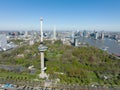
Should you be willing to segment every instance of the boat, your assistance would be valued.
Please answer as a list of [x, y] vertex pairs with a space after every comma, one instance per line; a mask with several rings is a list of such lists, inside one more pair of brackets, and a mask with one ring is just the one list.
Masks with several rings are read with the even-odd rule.
[[102, 49], [103, 51], [107, 51], [108, 47], [103, 47]]

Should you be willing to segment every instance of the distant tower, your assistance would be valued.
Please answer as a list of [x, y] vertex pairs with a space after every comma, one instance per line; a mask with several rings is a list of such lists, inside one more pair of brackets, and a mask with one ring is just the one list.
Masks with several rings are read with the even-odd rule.
[[56, 27], [54, 26], [53, 36], [53, 40], [56, 40]]
[[41, 55], [41, 73], [39, 74], [39, 78], [47, 78], [48, 77], [46, 73], [45, 74], [46, 67], [44, 65], [44, 51], [48, 50], [47, 49], [47, 47], [43, 45], [43, 36], [42, 25], [43, 19], [41, 17], [40, 22], [40, 26], [41, 32], [40, 30], [41, 34], [41, 41], [39, 46], [38, 49], [40, 51]]

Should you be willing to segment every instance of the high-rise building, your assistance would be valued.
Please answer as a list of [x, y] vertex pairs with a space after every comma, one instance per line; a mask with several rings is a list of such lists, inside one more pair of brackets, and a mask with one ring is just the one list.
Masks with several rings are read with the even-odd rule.
[[102, 30], [101, 34], [101, 38], [103, 41], [104, 37], [104, 32]]
[[0, 34], [0, 49], [1, 47], [3, 51], [4, 49], [4, 52], [7, 48], [7, 39], [5, 34]]
[[78, 40], [76, 36], [74, 39], [74, 45], [77, 46], [78, 46]]
[[56, 40], [56, 27], [54, 26], [53, 36], [53, 40]]
[[98, 37], [98, 32], [94, 32], [94, 37], [97, 41]]
[[88, 37], [87, 31], [85, 29], [83, 32], [83, 37]]
[[28, 31], [25, 31], [24, 37], [28, 37]]

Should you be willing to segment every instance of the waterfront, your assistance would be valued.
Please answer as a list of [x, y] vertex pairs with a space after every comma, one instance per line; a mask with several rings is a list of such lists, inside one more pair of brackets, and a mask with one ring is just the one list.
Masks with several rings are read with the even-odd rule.
[[120, 46], [119, 42], [118, 44], [116, 40], [106, 38], [103, 40], [97, 40], [89, 38], [83, 38], [85, 39], [81, 38], [80, 39], [79, 38], [80, 42], [84, 42], [89, 44], [89, 45], [97, 47], [101, 49], [102, 49], [106, 48], [108, 52], [108, 53], [113, 54], [120, 55]]

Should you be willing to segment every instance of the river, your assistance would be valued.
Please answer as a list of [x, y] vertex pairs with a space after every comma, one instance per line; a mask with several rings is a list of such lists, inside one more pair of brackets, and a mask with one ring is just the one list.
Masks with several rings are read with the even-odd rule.
[[115, 40], [106, 38], [103, 40], [97, 40], [89, 38], [83, 38], [85, 39], [81, 38], [80, 39], [79, 38], [80, 42], [84, 42], [89, 44], [89, 45], [97, 47], [101, 49], [102, 49], [106, 48], [108, 52], [113, 54], [120, 55], [120, 44], [116, 42], [118, 41]]

